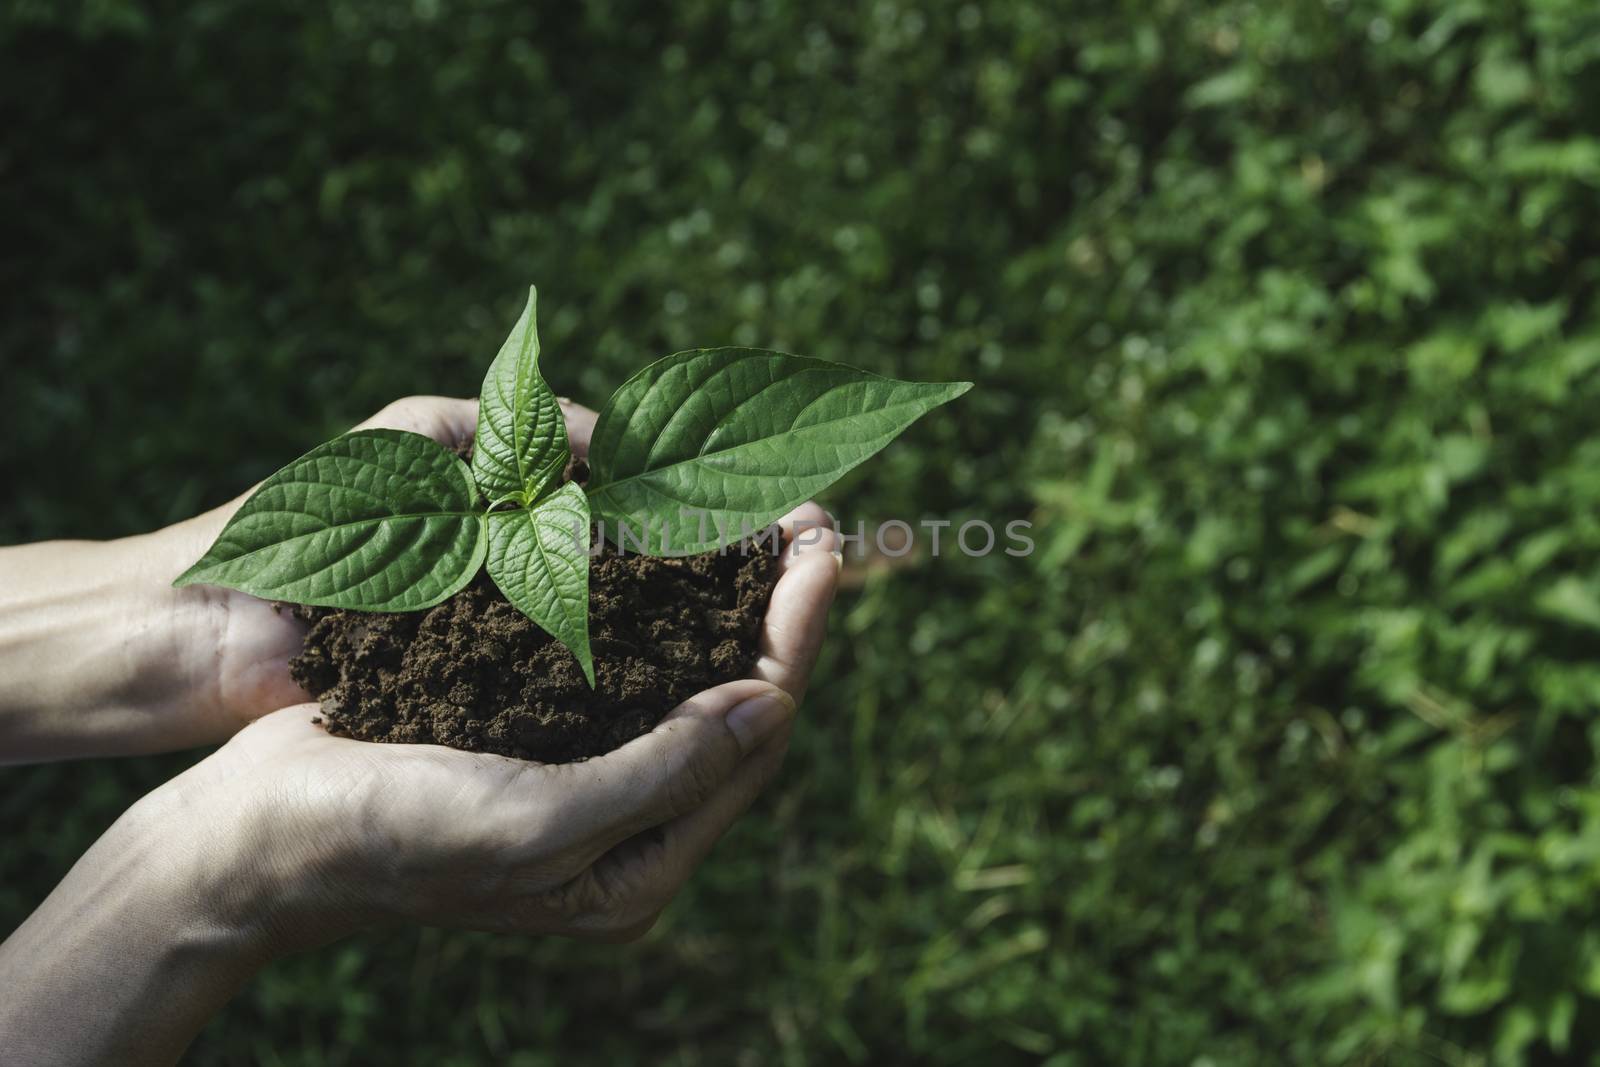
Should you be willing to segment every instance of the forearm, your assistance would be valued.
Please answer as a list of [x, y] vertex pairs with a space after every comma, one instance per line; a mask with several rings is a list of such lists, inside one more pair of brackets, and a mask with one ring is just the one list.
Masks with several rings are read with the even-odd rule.
[[72, 756], [155, 751], [199, 742], [186, 718], [170, 714], [175, 701], [215, 700], [201, 691], [203, 634], [216, 629], [216, 605], [206, 592], [170, 589], [182, 526], [154, 534], [106, 542], [60, 541], [0, 549], [0, 763]]
[[[224, 741], [250, 720], [307, 698], [290, 677], [288, 662], [300, 649], [304, 628], [262, 600], [213, 586], [171, 587], [170, 582], [206, 553], [244, 496], [202, 515], [148, 535], [107, 542], [57, 542], [0, 549], [0, 764], [68, 757], [146, 753]], [[357, 428], [388, 428], [420, 433], [450, 445], [471, 436], [476, 423], [477, 402], [414, 396], [393, 403]], [[568, 419], [577, 418], [585, 441], [594, 413], [567, 407]]]
[[8, 1062], [33, 1064], [160, 1064], [174, 1062], [205, 1022], [271, 954], [271, 938], [256, 916], [264, 912], [240, 883], [218, 884], [231, 865], [204, 854], [199, 841], [149, 800], [129, 811], [78, 862], [47, 900], [0, 948], [0, 1045]]

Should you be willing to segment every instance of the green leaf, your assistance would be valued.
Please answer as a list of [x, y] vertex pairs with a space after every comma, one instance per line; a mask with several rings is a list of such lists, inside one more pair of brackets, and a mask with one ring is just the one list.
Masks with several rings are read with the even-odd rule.
[[564, 419], [557, 399], [538, 370], [539, 345], [536, 327], [536, 289], [531, 287], [526, 307], [486, 374], [480, 393], [480, 406], [472, 459], [472, 473], [480, 489], [491, 502], [512, 501], [525, 505], [533, 502], [559, 478], [571, 454]]
[[350, 433], [317, 447], [268, 478], [241, 506], [203, 558], [175, 581], [178, 586], [201, 583], [226, 586], [263, 598], [368, 611], [408, 611], [434, 606], [462, 588], [482, 566], [486, 547], [483, 514], [475, 509], [476, 495], [466, 463], [434, 441], [414, 433], [379, 428]]
[[588, 633], [590, 516], [584, 492], [578, 484], [569, 482], [531, 508], [492, 512], [488, 515], [489, 531], [488, 572], [510, 602], [575, 654], [591, 687], [596, 683]]
[[1577, 576], [1568, 574], [1559, 579], [1552, 585], [1537, 594], [1534, 600], [1535, 607], [1546, 614], [1574, 624], [1600, 630], [1600, 596], [1594, 587]]
[[643, 532], [646, 552], [706, 552], [719, 546], [719, 530], [736, 540], [743, 529], [759, 530], [826, 487], [885, 446], [922, 414], [968, 391], [970, 383], [917, 383], [891, 380], [841, 364], [760, 349], [724, 348], [682, 352], [657, 361], [625, 382], [599, 416], [588, 455], [590, 508], [609, 526], [625, 522], [631, 538]]

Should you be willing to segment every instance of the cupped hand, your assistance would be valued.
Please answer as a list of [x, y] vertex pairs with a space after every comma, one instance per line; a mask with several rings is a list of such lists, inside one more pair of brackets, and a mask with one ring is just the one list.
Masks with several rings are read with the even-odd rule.
[[[207, 758], [137, 802], [89, 849], [45, 902], [0, 945], [0, 1042], [9, 1062], [155, 1064], [174, 1063], [205, 1022], [261, 966], [279, 954], [316, 945], [361, 927], [397, 921], [617, 940], [642, 934], [718, 838], [778, 769], [839, 574], [830, 530], [795, 537], [797, 522], [823, 517], [812, 505], [790, 516], [790, 538], [802, 551], [784, 555], [753, 677], [706, 690], [677, 708], [658, 727], [609, 754], [580, 763], [548, 765], [433, 746], [376, 744], [331, 736], [313, 721], [316, 705], [300, 704], [259, 718]], [[101, 560], [95, 544], [51, 549]], [[130, 704], [128, 734], [146, 741]], [[26, 573], [34, 559], [9, 564]]]
[[[626, 940], [645, 931], [721, 834], [775, 774], [787, 748], [794, 712], [820, 645], [840, 566], [831, 530], [803, 530], [825, 517], [813, 503], [785, 518], [786, 544], [753, 676], [705, 691], [676, 708], [651, 732], [604, 756], [577, 763], [549, 765], [434, 746], [377, 744], [330, 735], [312, 721], [317, 706], [303, 703], [263, 717], [146, 801], [183, 832], [215, 884], [196, 895], [241, 910], [216, 921], [259, 924], [278, 951], [307, 947], [363, 925], [397, 919], [489, 930]], [[573, 438], [588, 437], [580, 422]]]
[[[177, 719], [150, 747], [177, 747], [222, 741], [250, 721], [283, 706], [306, 700], [308, 695], [291, 679], [287, 663], [301, 649], [306, 627], [274, 605], [244, 593], [217, 586], [198, 585], [158, 591], [165, 605], [159, 611], [182, 638], [175, 642], [185, 680], [183, 698], [168, 701]], [[472, 437], [478, 412], [476, 400], [415, 395], [393, 402], [354, 429], [387, 428], [417, 432], [452, 448]], [[139, 540], [155, 558], [150, 569], [169, 581], [203, 556], [249, 492], [226, 504]], [[585, 455], [596, 416], [592, 410], [562, 400], [574, 452]]]

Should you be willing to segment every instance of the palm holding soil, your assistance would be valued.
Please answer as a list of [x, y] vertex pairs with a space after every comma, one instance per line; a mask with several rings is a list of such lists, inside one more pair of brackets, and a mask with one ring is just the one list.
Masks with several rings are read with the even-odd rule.
[[[826, 518], [812, 503], [784, 520], [793, 549], [783, 554], [751, 676], [694, 695], [643, 736], [586, 763], [548, 765], [431, 745], [381, 745], [332, 736], [312, 722], [315, 711], [289, 677], [288, 661], [300, 647], [304, 627], [263, 600], [222, 588], [165, 584], [225, 525], [237, 502], [159, 532], [112, 542], [57, 542], [0, 549], [0, 762], [159, 751], [229, 739], [218, 751], [137, 803], [82, 857], [48, 899], [0, 947], [0, 1045], [21, 1063], [170, 1063], [237, 988], [270, 959], [368, 925], [406, 919], [479, 929], [622, 939], [642, 934], [718, 838], [776, 772], [822, 636], [840, 565], [831, 530], [796, 539], [795, 524]], [[453, 445], [473, 432], [473, 401], [408, 397], [365, 424], [413, 431]], [[596, 416], [585, 408], [562, 405], [574, 451], [584, 453]]]
[[[243, 730], [214, 756], [174, 783], [186, 795], [226, 800], [217, 842], [247, 841], [249, 852], [291, 856], [292, 869], [325, 872], [310, 889], [298, 875], [270, 897], [304, 909], [302, 918], [283, 917], [292, 938], [312, 943], [342, 933], [339, 923], [406, 919], [486, 929], [616, 938], [642, 934], [718, 838], [775, 774], [786, 750], [795, 706], [804, 694], [836, 585], [839, 560], [821, 508], [809, 503], [781, 521], [787, 540], [751, 678], [715, 687], [686, 701], [651, 732], [606, 755], [579, 763], [547, 765], [431, 745], [376, 745], [329, 735], [311, 723], [314, 704], [284, 708]], [[230, 674], [219, 688], [262, 693], [288, 684], [286, 660], [298, 647], [300, 626], [287, 616], [242, 604], [229, 610], [247, 619], [219, 661]], [[452, 445], [471, 436], [476, 406], [472, 401], [419, 397], [399, 401], [363, 425], [407, 429]], [[574, 455], [584, 456], [596, 414], [578, 405], [562, 404]], [[796, 524], [814, 531], [795, 543]]]
[[[208, 618], [215, 633], [214, 650], [202, 663], [193, 687], [215, 695], [190, 707], [206, 721], [183, 724], [184, 734], [198, 733], [197, 741], [218, 740], [265, 712], [306, 699], [306, 693], [289, 677], [288, 662], [300, 649], [305, 626], [263, 600], [222, 587], [199, 585], [171, 591], [182, 612]], [[451, 447], [471, 438], [476, 424], [476, 401], [439, 397], [408, 397], [391, 404], [355, 429], [388, 428], [416, 432]], [[825, 614], [828, 602], [802, 601], [780, 580], [762, 634], [763, 659], [757, 664], [756, 677], [771, 675], [768, 647], [784, 644], [783, 634], [805, 629], [811, 615]], [[162, 557], [178, 569], [211, 542], [247, 495], [152, 537], [166, 538]], [[573, 455], [584, 458], [597, 414], [584, 406], [562, 401]], [[779, 521], [790, 532], [798, 521], [804, 529], [827, 521], [824, 511], [808, 503]], [[819, 550], [825, 556], [834, 544], [830, 531], [812, 529], [798, 551]], [[774, 684], [804, 687], [804, 671], [788, 670], [783, 678], [767, 677]], [[824, 620], [817, 619], [819, 644]]]
[[[823, 511], [805, 500], [875, 453], [924, 413], [964, 393], [971, 384], [899, 382], [831, 362], [751, 348], [695, 349], [659, 359], [623, 382], [599, 414], [557, 400], [539, 374], [533, 291], [475, 401], [420, 397], [395, 402], [355, 432], [316, 447], [231, 504], [158, 533], [109, 543], [59, 542], [0, 550], [0, 761], [157, 751], [228, 739], [218, 751], [134, 805], [86, 854], [39, 909], [0, 948], [0, 987], [25, 991], [0, 1002], [0, 1044], [29, 1062], [168, 1062], [253, 970], [276, 954], [316, 944], [365, 925], [406, 919], [500, 931], [627, 939], [646, 929], [719, 837], [779, 768], [843, 562]], [[770, 561], [755, 559], [729, 575], [738, 610], [668, 594], [660, 617], [649, 597], [590, 600], [590, 527], [609, 521], [621, 545], [633, 531], [647, 557], [705, 553], [778, 519], [785, 545], [769, 595]], [[605, 709], [633, 715], [582, 763], [541, 763], [468, 748], [553, 759], [571, 750], [532, 744], [549, 719], [531, 710], [535, 682], [567, 686], [574, 663]], [[408, 633], [418, 662], [442, 658], [471, 672], [413, 679], [428, 709], [450, 711], [425, 731], [403, 714], [400, 732], [369, 734], [349, 715], [397, 674], [380, 627]], [[474, 608], [482, 573], [517, 617], [473, 650], [453, 643], [453, 621], [490, 619], [501, 607]], [[617, 648], [659, 648], [692, 665], [697, 633], [726, 637], [703, 655], [713, 673], [667, 670], [617, 655]], [[271, 600], [389, 619], [323, 614], [309, 633]], [[319, 693], [336, 736], [318, 724], [289, 670]], [[560, 476], [570, 455], [588, 459], [592, 475], [581, 485]], [[667, 703], [749, 667], [749, 676], [694, 693], [653, 725]], [[704, 576], [703, 560], [658, 565], [682, 578]], [[506, 698], [486, 695], [484, 680], [510, 684]], [[470, 466], [449, 448], [473, 437]], [[609, 656], [608, 678], [595, 672], [595, 648]], [[591, 645], [590, 617], [607, 622]], [[497, 707], [509, 721], [484, 724]]]
[[[269, 711], [305, 700], [307, 695], [291, 678], [287, 662], [300, 650], [306, 627], [267, 601], [220, 586], [198, 585], [172, 590], [172, 594], [190, 613], [211, 619], [216, 633], [214, 653], [207, 667], [214, 675], [201, 683], [215, 695], [209, 711], [216, 721], [198, 726], [220, 741], [244, 724]], [[451, 448], [473, 436], [477, 418], [477, 403], [471, 400], [417, 395], [395, 401], [353, 429], [387, 428], [418, 433]], [[222, 506], [154, 536], [168, 535], [167, 565], [175, 575], [205, 551], [248, 496], [248, 492]], [[595, 415], [579, 405], [563, 404], [574, 451], [586, 450]]]

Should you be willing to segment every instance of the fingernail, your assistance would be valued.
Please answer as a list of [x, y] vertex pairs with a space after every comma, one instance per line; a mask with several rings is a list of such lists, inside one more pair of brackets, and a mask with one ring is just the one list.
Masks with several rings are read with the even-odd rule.
[[728, 726], [738, 739], [743, 753], [748, 754], [777, 732], [794, 713], [795, 705], [787, 693], [779, 690], [749, 699], [732, 708], [726, 718]]
[[837, 567], [842, 568], [844, 564], [844, 556], [842, 547], [837, 546], [830, 550], [835, 559]]

